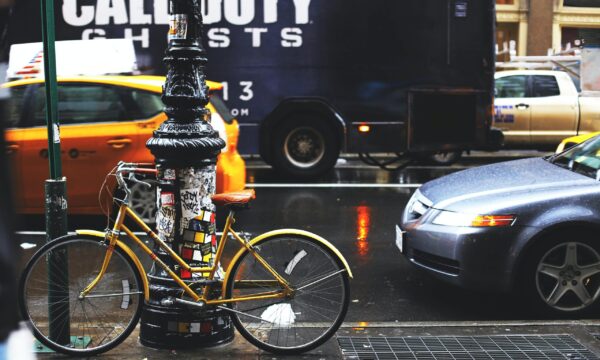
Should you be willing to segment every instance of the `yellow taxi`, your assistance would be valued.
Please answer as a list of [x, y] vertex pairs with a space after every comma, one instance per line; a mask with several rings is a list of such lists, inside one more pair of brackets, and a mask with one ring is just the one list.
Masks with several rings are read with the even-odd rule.
[[569, 148], [573, 146], [588, 140], [598, 135], [600, 135], [600, 132], [592, 132], [590, 133], [584, 134], [566, 138], [561, 141], [556, 150], [556, 153], [560, 153]]
[[[60, 132], [63, 173], [67, 178], [68, 205], [70, 214], [101, 214], [98, 193], [106, 175], [120, 160], [128, 162], [153, 162], [154, 158], [145, 145], [152, 133], [166, 118], [160, 97], [165, 77], [153, 76], [87, 76], [79, 77], [58, 78]], [[45, 116], [45, 93], [43, 79], [36, 78], [15, 81], [4, 84], [11, 92], [5, 124], [6, 128], [6, 151], [12, 163], [16, 190], [14, 197], [18, 213], [37, 214], [44, 212], [44, 181], [49, 175], [47, 132]], [[219, 83], [208, 82], [211, 96], [208, 108], [212, 113], [212, 125], [227, 144], [218, 157], [217, 172], [217, 192], [237, 191], [245, 188], [245, 164], [237, 150], [239, 126], [223, 102], [215, 92], [223, 88]], [[132, 189], [132, 208], [145, 220], [152, 221], [156, 208], [154, 190], [145, 190], [141, 185]]]

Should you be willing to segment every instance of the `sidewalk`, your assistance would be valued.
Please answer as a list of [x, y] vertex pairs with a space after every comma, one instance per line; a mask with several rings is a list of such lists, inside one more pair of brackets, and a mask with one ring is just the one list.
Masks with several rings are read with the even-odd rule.
[[[600, 321], [547, 321], [529, 323], [521, 322], [445, 322], [441, 323], [423, 322], [391, 323], [393, 322], [344, 324], [335, 337], [319, 348], [302, 356], [284, 357], [289, 359], [467, 359], [600, 359]], [[123, 344], [100, 357], [104, 359], [188, 359], [278, 359], [282, 358], [258, 350], [247, 342], [238, 334], [230, 344], [208, 349], [184, 350], [158, 350], [147, 348], [139, 344], [137, 329]], [[58, 358], [58, 355], [40, 354], [39, 359]]]

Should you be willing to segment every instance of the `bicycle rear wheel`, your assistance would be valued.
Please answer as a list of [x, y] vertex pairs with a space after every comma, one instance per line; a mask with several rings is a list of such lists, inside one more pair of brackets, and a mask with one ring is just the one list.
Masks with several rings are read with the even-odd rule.
[[24, 271], [20, 282], [19, 299], [23, 319], [28, 321], [35, 336], [41, 343], [58, 352], [69, 355], [82, 356], [95, 355], [109, 350], [123, 341], [135, 327], [139, 319], [144, 298], [141, 276], [131, 259], [120, 248], [115, 248], [105, 274], [91, 292], [86, 297], [80, 298], [80, 292], [95, 279], [101, 268], [108, 246], [102, 239], [75, 235], [63, 237], [46, 244], [31, 258]]
[[[313, 349], [327, 341], [341, 325], [347, 311], [349, 300], [349, 287], [348, 274], [340, 259], [321, 243], [307, 237], [291, 234], [282, 236], [267, 238], [254, 246], [260, 256], [280, 275], [285, 278], [294, 290], [294, 294], [281, 299], [272, 299], [245, 301], [229, 304], [233, 311], [231, 317], [238, 331], [250, 342], [261, 349], [278, 354], [297, 354]], [[283, 290], [273, 276], [250, 252], [246, 251], [233, 266], [226, 287], [228, 298]]]

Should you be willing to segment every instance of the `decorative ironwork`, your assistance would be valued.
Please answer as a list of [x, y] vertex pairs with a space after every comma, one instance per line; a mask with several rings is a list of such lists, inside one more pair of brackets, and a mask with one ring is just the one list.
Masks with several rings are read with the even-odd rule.
[[[158, 235], [189, 264], [196, 266], [213, 261], [216, 238], [214, 233], [215, 209], [210, 197], [215, 193], [217, 156], [226, 143], [210, 125], [211, 113], [206, 107], [209, 101], [209, 92], [204, 71], [207, 63], [206, 52], [201, 43], [202, 18], [199, 0], [170, 0], [169, 7], [170, 19], [169, 42], [164, 61], [167, 67], [167, 74], [162, 97], [168, 119], [156, 130], [146, 144], [155, 157], [158, 168], [158, 202], [157, 225]], [[141, 320], [140, 339], [143, 344], [159, 348], [169, 348], [206, 347], [230, 341], [233, 337], [233, 328], [229, 315], [216, 308], [197, 310], [163, 301], [168, 298], [181, 296], [181, 290], [162, 268], [154, 266], [149, 273], [150, 300], [144, 307]], [[154, 248], [158, 257], [191, 286], [201, 279], [182, 268], [172, 260], [162, 248]], [[198, 228], [197, 224], [203, 224], [202, 229]]]

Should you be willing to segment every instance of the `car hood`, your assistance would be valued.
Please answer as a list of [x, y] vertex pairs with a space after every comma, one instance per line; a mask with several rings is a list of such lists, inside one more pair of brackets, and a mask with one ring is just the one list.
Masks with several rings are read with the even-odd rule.
[[505, 206], [513, 200], [518, 201], [519, 196], [524, 195], [532, 200], [537, 196], [533, 194], [553, 194], [561, 190], [577, 191], [577, 189], [587, 189], [591, 187], [597, 191], [599, 183], [593, 179], [557, 166], [541, 158], [532, 158], [483, 166], [462, 171], [442, 177], [424, 184], [420, 189], [421, 194], [431, 201], [433, 208], [456, 211], [465, 211], [465, 208], [493, 208], [494, 204]]

